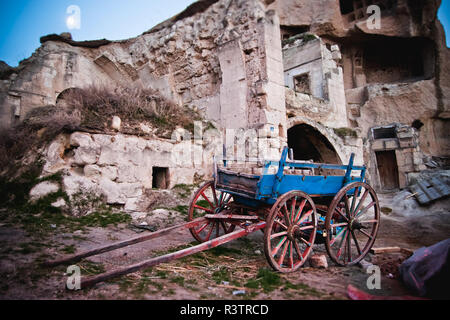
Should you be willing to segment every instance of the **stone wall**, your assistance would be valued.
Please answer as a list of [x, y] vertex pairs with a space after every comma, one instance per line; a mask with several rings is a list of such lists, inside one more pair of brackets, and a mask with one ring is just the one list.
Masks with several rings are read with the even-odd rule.
[[154, 189], [156, 180], [154, 168], [164, 168], [167, 172], [167, 183], [163, 189], [171, 189], [176, 185], [183, 184], [190, 185], [194, 183], [196, 177], [208, 178], [212, 172], [212, 167], [205, 164], [209, 162], [210, 154], [206, 153], [198, 159], [192, 155], [195, 151], [191, 141], [179, 142], [168, 140], [152, 140], [119, 134], [115, 135], [95, 134], [76, 132], [69, 135], [61, 135], [43, 151], [45, 162], [42, 175], [47, 175], [62, 172], [63, 178], [62, 182], [63, 190], [71, 197], [79, 193], [91, 193], [105, 196], [107, 204], [123, 206], [124, 210], [128, 212], [139, 212], [146, 211], [147, 201], [147, 191]]
[[[343, 162], [353, 150], [361, 161], [369, 165], [372, 180], [376, 181], [378, 173], [370, 138], [370, 128], [396, 123], [407, 126], [418, 120], [425, 125], [418, 132], [418, 144], [415, 156], [450, 156], [450, 147], [448, 133], [450, 114], [450, 50], [446, 47], [444, 31], [437, 17], [440, 0], [357, 1], [265, 0], [203, 0], [195, 3], [183, 12], [133, 39], [111, 42], [105, 41], [89, 42], [63, 41], [57, 37], [43, 37], [41, 47], [0, 83], [0, 127], [9, 127], [23, 119], [26, 113], [34, 107], [56, 103], [60, 94], [69, 88], [81, 88], [91, 85], [113, 87], [118, 84], [139, 85], [156, 89], [165, 97], [176, 102], [180, 107], [198, 110], [227, 137], [228, 154], [232, 154], [235, 142], [247, 143], [227, 133], [225, 129], [248, 132], [242, 135], [263, 138], [266, 148], [258, 145], [253, 155], [276, 158], [287, 141], [288, 131], [294, 124], [303, 123], [332, 132], [340, 128], [351, 130], [356, 136], [326, 137]], [[379, 29], [369, 28], [365, 10], [371, 2], [382, 8]], [[293, 79], [304, 73], [310, 73], [310, 92], [295, 92]], [[297, 42], [305, 34], [317, 35], [313, 41]], [[282, 38], [290, 44], [282, 50]], [[394, 66], [400, 60], [404, 67]]]

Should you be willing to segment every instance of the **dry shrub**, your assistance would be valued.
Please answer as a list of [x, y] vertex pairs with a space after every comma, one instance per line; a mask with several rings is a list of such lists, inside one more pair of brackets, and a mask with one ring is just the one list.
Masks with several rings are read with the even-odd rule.
[[82, 129], [92, 129], [107, 131], [111, 120], [115, 116], [119, 116], [124, 124], [130, 128], [139, 128], [139, 124], [143, 122], [151, 123], [157, 130], [156, 134], [170, 139], [172, 131], [181, 126], [187, 129], [192, 129], [194, 120], [201, 120], [199, 114], [187, 108], [181, 108], [173, 102], [163, 98], [157, 91], [140, 87], [117, 87], [113, 89], [104, 87], [96, 87], [92, 86], [84, 89], [76, 89], [68, 90], [62, 98], [64, 102], [60, 105], [36, 108], [29, 112], [22, 123], [8, 130], [0, 131], [0, 167], [5, 168], [24, 157], [26, 152], [36, 150], [52, 140], [59, 134], [63, 132], [69, 133]]
[[80, 113], [76, 110], [61, 109], [54, 106], [47, 106], [34, 109], [28, 114], [22, 123], [9, 129], [5, 129], [0, 132], [0, 167], [3, 169], [8, 167], [11, 168], [15, 161], [21, 159], [29, 151], [35, 151], [45, 144], [53, 139], [59, 134], [65, 132], [73, 132], [80, 124]]
[[157, 91], [150, 89], [145, 89], [139, 86], [131, 87], [117, 87], [113, 89], [102, 87], [93, 86], [83, 89], [71, 90], [64, 98], [67, 105], [77, 110], [80, 110], [82, 116], [81, 125], [89, 128], [100, 129], [104, 129], [115, 115], [119, 117], [129, 125], [137, 124], [143, 121], [148, 121], [155, 127], [162, 130], [174, 130], [177, 126], [188, 127], [195, 120], [200, 119], [199, 115], [191, 110], [186, 108], [181, 108], [174, 103], [162, 97]]

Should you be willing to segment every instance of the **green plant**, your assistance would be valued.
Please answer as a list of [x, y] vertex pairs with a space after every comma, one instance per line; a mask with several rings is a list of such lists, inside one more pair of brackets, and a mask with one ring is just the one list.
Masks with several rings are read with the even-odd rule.
[[283, 281], [279, 274], [276, 273], [271, 270], [264, 268], [260, 268], [256, 277], [256, 278], [248, 281], [245, 286], [254, 289], [261, 288], [267, 293], [272, 291], [276, 289], [282, 285]]
[[349, 128], [335, 128], [333, 129], [335, 133], [335, 134], [342, 138], [346, 137], [347, 136], [357, 138], [358, 136], [357, 132]]

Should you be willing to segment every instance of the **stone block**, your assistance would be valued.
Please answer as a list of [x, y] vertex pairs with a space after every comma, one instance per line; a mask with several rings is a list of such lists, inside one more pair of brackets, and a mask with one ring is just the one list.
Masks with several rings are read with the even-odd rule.
[[399, 146], [398, 141], [396, 140], [385, 140], [385, 145], [386, 149], [397, 149]]
[[323, 254], [318, 254], [310, 257], [309, 262], [312, 268], [328, 268], [327, 256]]
[[44, 181], [44, 182], [38, 184], [32, 188], [29, 194], [31, 200], [34, 201], [42, 198], [50, 194], [58, 192], [60, 188], [59, 184], [55, 182], [48, 181]]

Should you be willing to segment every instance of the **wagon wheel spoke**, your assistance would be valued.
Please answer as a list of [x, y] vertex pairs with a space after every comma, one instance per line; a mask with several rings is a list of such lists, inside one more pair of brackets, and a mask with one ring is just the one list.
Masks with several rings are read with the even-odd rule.
[[301, 225], [304, 222], [312, 215], [314, 211], [313, 210], [309, 210], [299, 221], [297, 224], [297, 225]]
[[354, 195], [353, 196], [352, 202], [350, 210], [350, 217], [353, 218], [353, 215], [357, 200], [359, 192], [361, 187], [359, 186], [358, 186], [355, 191]]
[[369, 190], [366, 190], [363, 195], [359, 202], [357, 207], [356, 208], [354, 212], [354, 215], [359, 212], [359, 210], [362, 204], [363, 204], [369, 193]]
[[355, 217], [356, 218], [357, 218], [366, 212], [375, 205], [375, 202], [374, 201], [372, 202], [358, 213]]
[[[374, 243], [378, 229], [380, 220], [380, 216], [378, 200], [375, 192], [370, 186], [362, 182], [354, 182], [341, 189], [330, 204], [325, 223], [325, 227], [327, 234], [325, 241], [327, 251], [331, 259], [336, 263], [340, 265], [354, 265], [363, 259], [369, 252]], [[349, 200], [348, 194], [352, 194], [353, 199]], [[341, 208], [345, 206], [345, 213]]]
[[282, 211], [283, 216], [285, 220], [286, 225], [288, 225], [288, 227], [291, 223], [290, 222], [289, 215], [288, 211], [287, 206], [285, 203], [284, 206], [283, 206], [281, 211]]
[[300, 205], [298, 210], [295, 216], [294, 221], [295, 224], [298, 224], [298, 220], [300, 219], [301, 215], [306, 204], [306, 199], [304, 199], [301, 203], [301, 205]]
[[[232, 199], [232, 195], [222, 192], [218, 193], [214, 186], [214, 182], [210, 181], [201, 186], [199, 190], [194, 195], [189, 208], [188, 215], [188, 221], [192, 221], [197, 218], [202, 217], [208, 214], [216, 214]], [[205, 242], [231, 232], [235, 230], [235, 225], [224, 221], [216, 222], [209, 221], [204, 224], [190, 229], [191, 233], [196, 240], [200, 242]]]
[[[352, 261], [351, 244], [351, 240], [350, 233], [347, 237], [347, 248], [348, 262], [351, 263]], [[350, 231], [349, 234], [351, 231], [350, 229]]]
[[358, 254], [361, 255], [362, 253], [361, 249], [358, 242], [354, 232], [355, 231], [351, 230], [351, 234], [354, 242], [357, 249]]
[[280, 226], [285, 230], [286, 230], [289, 228], [281, 222], [282, 221], [276, 220], [273, 222]]
[[281, 254], [278, 260], [278, 264], [281, 266], [282, 266], [285, 258], [290, 241], [286, 241], [283, 247], [282, 253]]
[[336, 212], [348, 223], [349, 221], [349, 219], [344, 215], [340, 209], [336, 208], [335, 211]]
[[[216, 208], [211, 202], [207, 196], [206, 198], [206, 196], [203, 191], [201, 194], [203, 198], [207, 201], [210, 207], [215, 209]], [[215, 190], [213, 188], [213, 194], [215, 194]]]
[[283, 237], [283, 239], [281, 239], [277, 246], [273, 249], [271, 254], [273, 258], [277, 253], [278, 253], [279, 249], [283, 246], [287, 239], [287, 235], [286, 237]]
[[215, 228], [215, 223], [210, 223], [211, 227], [209, 230], [209, 231], [206, 236], [206, 241], [209, 241], [213, 232]]
[[345, 250], [344, 246], [348, 235], [348, 229], [346, 229], [344, 233], [344, 237], [341, 240], [338, 247], [339, 248], [336, 255], [337, 258], [340, 259], [342, 252], [343, 248]]
[[272, 208], [268, 218], [265, 233], [265, 243], [264, 247], [267, 259], [271, 266], [277, 271], [285, 273], [296, 271], [306, 262], [307, 258], [312, 251], [312, 246], [315, 239], [317, 228], [316, 211], [315, 206], [311, 198], [303, 192], [297, 191], [292, 191], [280, 197]]
[[342, 227], [348, 226], [348, 222], [344, 222], [346, 223], [341, 223], [331, 224], [332, 229], [333, 228]]
[[211, 213], [213, 214], [214, 212], [213, 210], [209, 209], [203, 207], [198, 205], [194, 205], [194, 208], [202, 210], [206, 212]]
[[292, 240], [289, 245], [289, 258], [290, 268], [294, 268], [294, 262], [293, 249], [293, 245]]
[[285, 232], [278, 232], [280, 233], [273, 234], [269, 237], [271, 237], [271, 239], [273, 239], [283, 236], [287, 236], [287, 231], [283, 231]]
[[219, 206], [219, 201], [218, 203], [217, 193], [215, 188], [213, 184], [211, 187], [212, 188], [212, 192], [214, 201], [214, 208], [220, 207]]
[[346, 194], [345, 193], [344, 198], [345, 209], [346, 211], [348, 220], [349, 219], [351, 219], [351, 214], [350, 210], [349, 203], [348, 195]]
[[373, 239], [373, 237], [365, 231], [360, 229], [359, 230], [359, 231], [370, 239]]
[[295, 241], [293, 242], [295, 249], [295, 250], [298, 256], [303, 263], [304, 260], [303, 253], [302, 253], [300, 248], [297, 242]]
[[292, 200], [291, 207], [290, 220], [289, 218], [290, 224], [292, 224], [294, 223], [295, 210], [296, 206], [297, 197], [294, 197]]
[[343, 228], [330, 243], [330, 245], [332, 245], [343, 235], [346, 230], [346, 228]]
[[200, 233], [208, 227], [211, 223], [206, 223], [203, 225], [198, 229], [196, 229], [194, 230], [198, 233]]
[[216, 225], [216, 238], [220, 237], [220, 224], [222, 224], [218, 222], [214, 225]]

